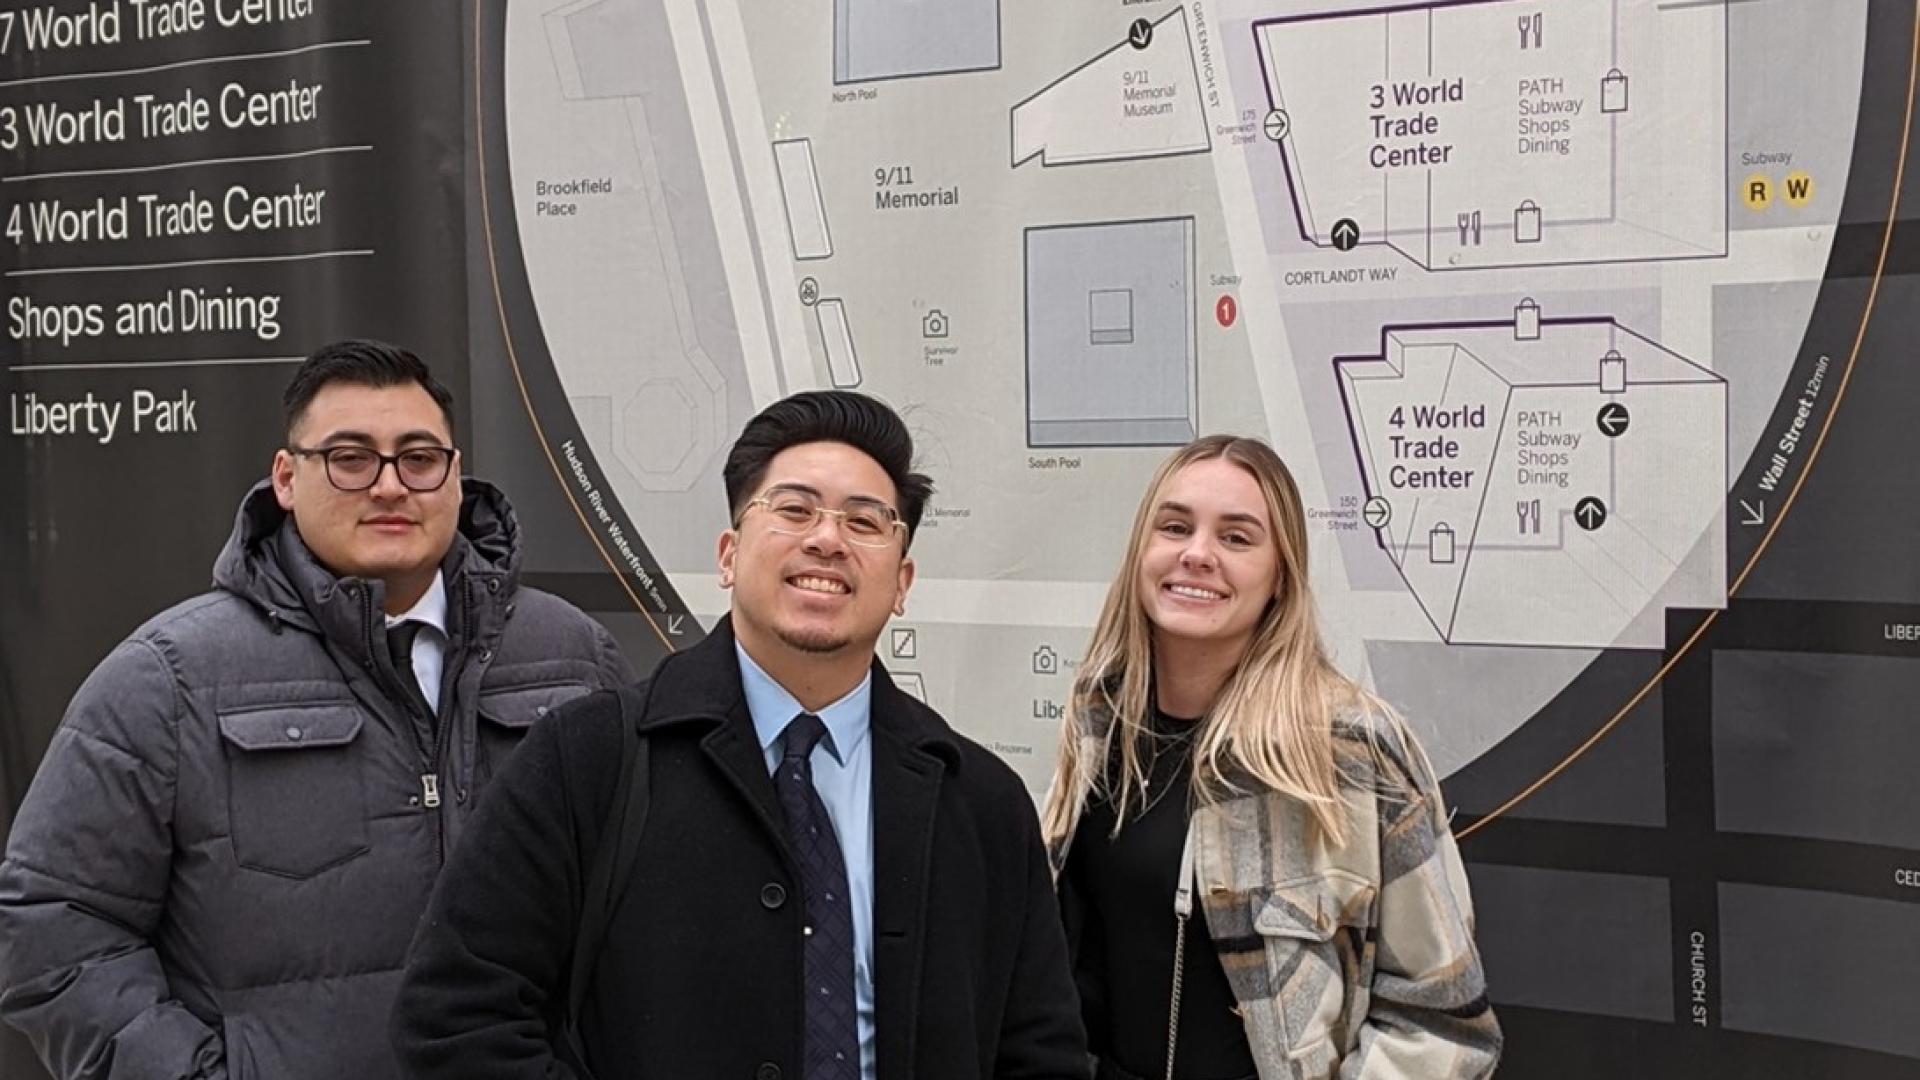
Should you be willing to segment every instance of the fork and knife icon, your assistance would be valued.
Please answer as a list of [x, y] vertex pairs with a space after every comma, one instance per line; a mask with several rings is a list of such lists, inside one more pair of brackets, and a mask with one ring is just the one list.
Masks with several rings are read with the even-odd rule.
[[1524, 50], [1530, 48], [1542, 48], [1543, 44], [1544, 12], [1519, 15], [1517, 20], [1520, 37], [1520, 47]]

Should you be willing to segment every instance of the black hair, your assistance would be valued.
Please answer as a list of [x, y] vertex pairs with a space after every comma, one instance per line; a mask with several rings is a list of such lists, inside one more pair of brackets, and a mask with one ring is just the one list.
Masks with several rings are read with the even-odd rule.
[[435, 378], [425, 363], [409, 350], [380, 341], [368, 339], [349, 339], [323, 345], [309, 355], [295, 372], [282, 395], [287, 430], [290, 434], [316, 395], [329, 384], [342, 383], [379, 388], [416, 383], [438, 404], [446, 420], [450, 436], [454, 428], [452, 393]]
[[902, 418], [889, 406], [867, 395], [841, 390], [801, 392], [774, 403], [749, 421], [730, 451], [722, 472], [732, 522], [737, 520], [764, 479], [774, 456], [791, 447], [812, 442], [837, 442], [852, 447], [874, 460], [887, 474], [897, 491], [909, 545], [934, 486], [928, 476], [912, 471], [913, 446], [911, 436]]

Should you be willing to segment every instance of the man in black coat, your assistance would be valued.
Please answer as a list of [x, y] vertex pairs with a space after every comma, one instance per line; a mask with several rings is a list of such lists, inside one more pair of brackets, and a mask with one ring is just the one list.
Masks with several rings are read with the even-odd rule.
[[[734, 592], [732, 611], [699, 646], [670, 657], [638, 688], [584, 697], [535, 729], [501, 775], [445, 874], [415, 941], [394, 1016], [395, 1046], [416, 1080], [736, 1078], [743, 1080], [913, 1080], [1085, 1077], [1085, 1043], [1033, 803], [1010, 768], [893, 685], [872, 654], [889, 615], [902, 613], [915, 568], [906, 551], [932, 485], [911, 470], [912, 442], [897, 414], [871, 398], [820, 391], [779, 401], [749, 423], [724, 466], [732, 522], [717, 548], [721, 583]], [[587, 964], [579, 1009], [566, 1008], [576, 942], [613, 813], [623, 760], [643, 760], [646, 815], [625, 881]]]

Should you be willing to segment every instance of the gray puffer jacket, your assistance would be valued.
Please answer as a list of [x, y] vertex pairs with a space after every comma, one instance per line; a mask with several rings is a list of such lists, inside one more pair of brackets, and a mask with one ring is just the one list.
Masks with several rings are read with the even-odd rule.
[[114, 650], [81, 686], [51, 744], [14, 825], [0, 869], [0, 1017], [25, 1032], [56, 1077], [110, 1080], [382, 1080], [400, 1075], [387, 1038], [388, 1011], [411, 936], [440, 868], [493, 772], [532, 722], [563, 701], [634, 677], [607, 631], [561, 599], [517, 586], [518, 524], [495, 488], [469, 479], [456, 543], [444, 563], [450, 636], [438, 723], [414, 714], [386, 653], [382, 583], [334, 576], [316, 562], [264, 483], [244, 499], [233, 535], [214, 567], [215, 590], [157, 615]]

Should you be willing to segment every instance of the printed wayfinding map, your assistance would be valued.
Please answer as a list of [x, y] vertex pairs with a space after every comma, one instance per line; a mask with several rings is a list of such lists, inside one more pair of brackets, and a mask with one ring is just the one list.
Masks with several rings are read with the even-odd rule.
[[[1920, 1074], [1920, 710], [1920, 480], [1911, 445], [1920, 386], [1920, 171], [1913, 136], [1919, 5], [1910, 0], [455, 0], [9, 0], [0, 3], [0, 508], [0, 832], [81, 678], [133, 626], [204, 586], [238, 499], [284, 438], [277, 399], [293, 364], [317, 343], [351, 334], [414, 344], [456, 388], [462, 461], [511, 493], [528, 540], [523, 578], [593, 610], [642, 665], [699, 639], [728, 606], [714, 568], [723, 450], [753, 412], [791, 391], [838, 386], [881, 396], [905, 413], [938, 489], [914, 546], [920, 578], [879, 652], [891, 675], [1044, 790], [1073, 676], [1151, 469], [1175, 447], [1206, 432], [1263, 436], [1292, 464], [1312, 525], [1314, 587], [1337, 661], [1407, 714], [1442, 772], [1471, 879], [1492, 996], [1509, 1038], [1502, 1077], [1910, 1077]], [[27, 1046], [0, 1031], [0, 1074], [35, 1076]]]
[[[515, 0], [479, 47], [500, 50], [486, 153], [494, 268], [526, 294], [510, 330], [518, 357], [562, 388], [534, 407], [568, 433], [555, 453], [583, 506], [615, 502], [625, 514], [603, 555], [642, 574], [628, 591], [671, 648], [725, 610], [713, 567], [720, 454], [745, 416], [786, 391], [834, 385], [877, 394], [907, 411], [939, 489], [915, 549], [922, 570], [907, 615], [880, 643], [887, 668], [1043, 789], [1068, 688], [1148, 472], [1171, 448], [1203, 432], [1267, 437], [1297, 471], [1314, 526], [1316, 589], [1340, 662], [1406, 711], [1450, 780], [1497, 1002], [1514, 1033], [1511, 1076], [1908, 1075], [1920, 1055], [1912, 1024], [1916, 892], [1895, 880], [1920, 843], [1906, 763], [1920, 750], [1909, 702], [1917, 690], [1911, 509], [1899, 509], [1909, 552], [1871, 523], [1876, 455], [1898, 444], [1847, 391], [1915, 325], [1910, 288], [1881, 269], [1912, 68], [1912, 11], [1903, 4], [1488, 0], [1395, 5], [1289, 0], [794, 5]], [[1889, 959], [1834, 958], [1835, 938], [1876, 942]], [[1889, 576], [1831, 571], [1842, 550]]]

